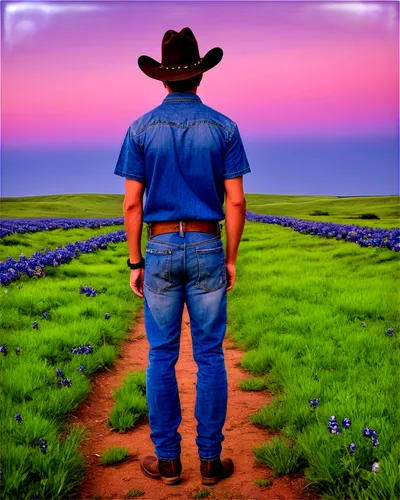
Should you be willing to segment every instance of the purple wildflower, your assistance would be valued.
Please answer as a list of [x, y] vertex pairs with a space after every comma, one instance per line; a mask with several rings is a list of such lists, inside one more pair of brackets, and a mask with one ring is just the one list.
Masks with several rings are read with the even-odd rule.
[[394, 334], [394, 328], [390, 327], [387, 332], [388, 336], [392, 337]]
[[8, 350], [5, 345], [0, 345], [0, 352], [4, 353], [5, 357], [7, 355], [8, 351]]
[[349, 446], [349, 451], [353, 453], [356, 451], [356, 445], [353, 443], [352, 442]]
[[108, 313], [106, 313], [104, 317], [104, 318], [108, 320], [109, 318], [110, 320], [110, 314]]
[[14, 419], [19, 422], [22, 422], [22, 418], [20, 414], [21, 413], [17, 413], [16, 415], [15, 413]]
[[34, 329], [38, 329], [38, 322], [36, 321], [33, 322], [33, 327]]
[[351, 423], [351, 422], [350, 418], [344, 418], [342, 422], [342, 426], [346, 429], [350, 427]]
[[379, 443], [378, 439], [374, 438], [371, 438], [371, 442], [374, 447], [378, 447], [379, 445]]
[[41, 436], [40, 441], [40, 445], [41, 451], [44, 455], [46, 452], [47, 448], [47, 444], [45, 438], [42, 438]]
[[374, 462], [372, 466], [372, 472], [375, 473], [379, 472], [379, 464], [378, 462]]
[[56, 376], [58, 377], [62, 377], [60, 378], [64, 377], [64, 373], [62, 372], [61, 368], [58, 368], [56, 371]]
[[82, 372], [86, 370], [85, 365], [82, 364], [76, 369]]
[[42, 311], [44, 312], [42, 313], [44, 318], [48, 319], [48, 313], [46, 311]]
[[20, 348], [18, 347], [16, 347], [16, 354], [18, 355], [20, 352]]
[[372, 429], [369, 427], [365, 427], [367, 428], [363, 428], [362, 432], [363, 436], [367, 437], [371, 437], [372, 435]]
[[69, 387], [71, 387], [72, 383], [72, 381], [70, 379], [66, 378], [64, 378], [63, 381], [64, 386]]

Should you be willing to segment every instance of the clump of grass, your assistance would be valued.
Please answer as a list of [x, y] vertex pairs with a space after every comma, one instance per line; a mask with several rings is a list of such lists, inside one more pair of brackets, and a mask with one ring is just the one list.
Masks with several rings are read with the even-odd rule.
[[195, 499], [205, 498], [210, 496], [211, 494], [211, 489], [207, 488], [208, 489], [203, 489], [196, 492], [194, 496]]
[[285, 438], [278, 437], [274, 436], [271, 441], [260, 446], [253, 450], [256, 457], [263, 463], [269, 466], [274, 470], [274, 474], [277, 476], [285, 474], [291, 474], [300, 468], [300, 464], [301, 450], [299, 446], [289, 444]]
[[271, 481], [267, 479], [265, 480], [255, 480], [254, 483], [255, 486], [264, 487], [270, 486], [271, 482]]
[[250, 421], [255, 425], [260, 425], [272, 429], [281, 429], [288, 423], [289, 417], [284, 402], [278, 398], [274, 398], [269, 405], [264, 406], [256, 413], [250, 416]]
[[247, 379], [240, 381], [239, 386], [243, 391], [261, 391], [267, 388], [266, 380], [264, 378], [256, 377], [251, 377]]
[[128, 448], [127, 448], [114, 447], [110, 449], [105, 451], [101, 454], [101, 461], [103, 465], [112, 465], [116, 463], [122, 462], [128, 458]]
[[132, 498], [144, 495], [144, 492], [142, 490], [138, 489], [134, 489], [132, 490], [131, 490], [125, 494], [125, 498]]
[[311, 212], [308, 214], [311, 216], [322, 216], [329, 215], [329, 212], [319, 210], [315, 210]]
[[360, 215], [361, 220], [362, 219], [380, 219], [380, 217], [373, 213], [364, 213]]
[[122, 386], [113, 393], [115, 401], [115, 405], [111, 410], [108, 417], [108, 423], [115, 429], [121, 432], [125, 432], [130, 429], [134, 428], [139, 419], [147, 414], [147, 403], [145, 393], [145, 373], [143, 370], [128, 374], [123, 381]]

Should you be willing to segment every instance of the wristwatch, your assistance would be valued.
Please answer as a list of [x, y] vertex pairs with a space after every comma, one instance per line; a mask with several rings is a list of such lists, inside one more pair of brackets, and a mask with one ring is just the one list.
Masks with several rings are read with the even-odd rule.
[[130, 269], [133, 269], [144, 268], [145, 260], [142, 256], [141, 262], [140, 260], [139, 262], [134, 264], [130, 262], [130, 261], [129, 257], [127, 260], [127, 264]]

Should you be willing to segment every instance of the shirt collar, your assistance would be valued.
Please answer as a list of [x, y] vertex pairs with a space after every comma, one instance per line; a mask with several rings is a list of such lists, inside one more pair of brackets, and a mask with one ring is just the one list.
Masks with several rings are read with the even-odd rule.
[[183, 102], [187, 101], [203, 103], [201, 99], [198, 95], [191, 92], [171, 92], [173, 93], [168, 93], [166, 97], [163, 99], [163, 103], [168, 102]]

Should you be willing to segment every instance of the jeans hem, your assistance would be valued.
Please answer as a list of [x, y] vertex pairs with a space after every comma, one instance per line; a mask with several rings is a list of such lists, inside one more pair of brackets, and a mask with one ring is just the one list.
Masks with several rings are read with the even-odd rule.
[[167, 457], [169, 458], [159, 456], [158, 454], [157, 456], [158, 460], [163, 461], [168, 461], [175, 460], [179, 458], [180, 458], [180, 452], [179, 454], [173, 457]]
[[220, 459], [220, 455], [216, 455], [218, 456], [215, 456], [211, 458], [204, 458], [200, 456], [200, 459], [204, 461], [214, 461]]

